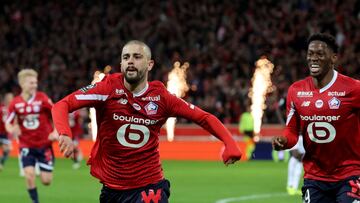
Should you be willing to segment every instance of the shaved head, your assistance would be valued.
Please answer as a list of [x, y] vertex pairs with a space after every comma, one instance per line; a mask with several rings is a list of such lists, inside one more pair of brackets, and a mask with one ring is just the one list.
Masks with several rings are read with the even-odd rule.
[[125, 47], [129, 45], [133, 45], [134, 44], [139, 45], [143, 48], [144, 52], [145, 55], [148, 60], [152, 59], [151, 58], [151, 51], [149, 47], [144, 42], [137, 40], [132, 40], [128, 42], [123, 46]]

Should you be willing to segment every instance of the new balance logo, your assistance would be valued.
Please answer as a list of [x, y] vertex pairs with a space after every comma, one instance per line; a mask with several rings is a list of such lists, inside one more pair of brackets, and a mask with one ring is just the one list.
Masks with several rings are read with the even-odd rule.
[[308, 107], [310, 105], [310, 101], [305, 101], [300, 105], [303, 107]]
[[159, 202], [161, 199], [161, 194], [162, 190], [160, 189], [157, 190], [155, 195], [154, 190], [150, 189], [149, 192], [148, 196], [145, 191], [143, 191], [141, 192], [142, 198], [144, 202], [145, 203], [159, 203]]
[[116, 89], [115, 92], [117, 95], [121, 95], [125, 93], [123, 89]]
[[128, 103], [128, 100], [123, 98], [121, 98], [118, 100], [118, 104], [119, 103], [124, 105]]

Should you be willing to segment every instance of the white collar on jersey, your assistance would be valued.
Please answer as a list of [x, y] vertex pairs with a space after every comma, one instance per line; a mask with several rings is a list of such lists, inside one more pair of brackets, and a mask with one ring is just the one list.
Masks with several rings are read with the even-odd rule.
[[149, 86], [149, 85], [147, 82], [145, 88], [137, 93], [133, 93], [133, 97], [138, 97], [145, 93], [147, 90]]
[[36, 94], [37, 93], [33, 94], [29, 100], [28, 99], [27, 104], [30, 104], [34, 101]]
[[337, 78], [338, 74], [339, 73], [335, 70], [333, 70], [334, 72], [332, 80], [325, 86], [319, 90], [319, 93], [323, 93], [324, 92], [332, 86], [335, 82]]

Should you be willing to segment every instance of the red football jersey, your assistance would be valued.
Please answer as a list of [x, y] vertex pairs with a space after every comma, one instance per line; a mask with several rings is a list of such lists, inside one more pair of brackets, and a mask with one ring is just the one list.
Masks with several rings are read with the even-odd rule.
[[60, 135], [63, 134], [71, 136], [71, 132], [65, 112], [69, 112], [82, 107], [96, 107], [98, 131], [97, 138], [92, 150], [88, 164], [91, 165], [91, 174], [97, 178], [108, 187], [121, 190], [137, 188], [160, 181], [164, 178], [161, 166], [158, 149], [159, 141], [159, 130], [166, 121], [168, 117], [177, 116], [183, 117], [196, 122], [215, 136], [225, 138], [225, 143], [230, 143], [231, 134], [223, 125], [219, 125], [216, 118], [212, 115], [184, 101], [169, 93], [163, 84], [158, 81], [149, 82], [144, 90], [137, 94], [132, 93], [126, 89], [123, 83], [124, 78], [122, 74], [116, 74], [108, 75], [104, 80], [94, 85], [90, 85], [71, 94], [54, 105], [53, 112], [54, 123]]
[[310, 179], [325, 181], [338, 181], [354, 175], [360, 175], [360, 152], [359, 148], [360, 144], [360, 110], [360, 81], [351, 78], [340, 74], [335, 71], [331, 82], [326, 86], [320, 89], [315, 88], [312, 77], [296, 82], [289, 88], [287, 99], [287, 109], [288, 113], [287, 120], [287, 125], [284, 132], [288, 140], [287, 148], [291, 148], [296, 142], [298, 135], [302, 133], [304, 141], [305, 155], [303, 159], [304, 168], [305, 172], [304, 177]]
[[7, 107], [1, 104], [0, 105], [0, 134], [4, 135], [8, 135], [7, 134], [5, 127], [5, 123], [7, 115]]
[[69, 113], [69, 123], [72, 133], [73, 138], [76, 139], [80, 139], [80, 138], [83, 133], [83, 132], [80, 120], [81, 119], [81, 115], [80, 115], [79, 111], [75, 111], [71, 113]]
[[8, 109], [9, 114], [7, 118], [6, 123], [10, 123], [17, 117], [21, 132], [21, 134], [19, 137], [20, 147], [25, 148], [39, 148], [43, 147], [50, 146], [52, 142], [47, 138], [53, 129], [51, 119], [51, 114], [52, 102], [45, 93], [37, 91], [28, 101], [24, 100], [21, 95], [15, 97], [11, 102]]

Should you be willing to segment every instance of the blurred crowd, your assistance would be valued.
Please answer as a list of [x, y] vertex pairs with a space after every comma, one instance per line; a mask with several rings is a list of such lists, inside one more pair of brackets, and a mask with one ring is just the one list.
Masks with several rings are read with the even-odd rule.
[[150, 73], [150, 79], [167, 82], [167, 74], [171, 69], [175, 61], [190, 62], [187, 80], [191, 88], [185, 99], [214, 114], [225, 123], [237, 123], [240, 115], [246, 108], [251, 80], [256, 60], [265, 55], [276, 65], [273, 74], [273, 92], [268, 95], [266, 111], [264, 117], [264, 123], [282, 123], [284, 118], [284, 103], [287, 89], [292, 82], [305, 77], [308, 73], [305, 59], [307, 46], [306, 41], [310, 34], [317, 32], [327, 32], [334, 35], [340, 47], [339, 71], [356, 78], [360, 78], [360, 37], [360, 0], [240, 0], [236, 1], [228, 0], [165, 0], [75, 1], [71, 0], [55, 1], [38, 0], [40, 1], [9, 1], [0, 5], [0, 94], [10, 91], [15, 93], [19, 91], [16, 78], [17, 72], [23, 68], [33, 68], [40, 72], [39, 89], [46, 92], [56, 102], [65, 95], [90, 83], [96, 70], [101, 70], [107, 65], [113, 66], [112, 72], [119, 72], [121, 48], [125, 42], [132, 39], [144, 40], [152, 50], [156, 66]]

